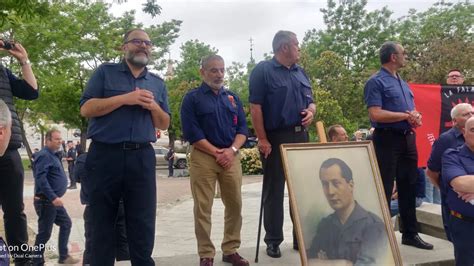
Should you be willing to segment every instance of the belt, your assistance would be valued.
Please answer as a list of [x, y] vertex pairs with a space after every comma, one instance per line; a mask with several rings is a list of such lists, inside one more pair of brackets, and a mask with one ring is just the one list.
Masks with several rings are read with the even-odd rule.
[[389, 128], [376, 128], [375, 130], [379, 131], [392, 132], [399, 134], [405, 135], [409, 135], [414, 134], [413, 130], [411, 129], [407, 129]]
[[467, 216], [463, 215], [460, 213], [456, 211], [452, 210], [450, 210], [450, 214], [455, 217], [457, 218], [465, 221], [474, 223], [474, 218], [472, 217]]
[[36, 194], [34, 197], [35, 200], [50, 200], [43, 194]]
[[303, 126], [299, 125], [298, 126], [294, 126], [283, 128], [272, 130], [268, 131], [271, 133], [286, 132], [298, 133], [301, 132], [305, 132], [306, 130], [307, 129]]
[[125, 142], [110, 144], [109, 143], [95, 142], [98, 143], [101, 145], [104, 145], [110, 147], [118, 148], [124, 150], [135, 150], [144, 148], [150, 146], [150, 143], [148, 142], [143, 143]]

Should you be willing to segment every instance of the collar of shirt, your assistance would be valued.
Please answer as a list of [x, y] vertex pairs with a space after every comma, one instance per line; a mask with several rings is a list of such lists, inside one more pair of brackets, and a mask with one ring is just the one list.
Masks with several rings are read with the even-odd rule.
[[[132, 73], [125, 59], [123, 59], [121, 63], [120, 70], [120, 71], [125, 72], [129, 72], [132, 76]], [[140, 78], [149, 79], [149, 73], [147, 67], [144, 68], [144, 69], [137, 78], [137, 79]]]
[[379, 72], [382, 77], [389, 77], [393, 78], [397, 80], [401, 80], [401, 78], [398, 72], [396, 73], [396, 77], [392, 75], [393, 74], [389, 72], [386, 68], [382, 67], [381, 66], [380, 72]]
[[[203, 82], [202, 82], [201, 86], [199, 88], [200, 91], [205, 94], [210, 92], [213, 93], [214, 93], [212, 89], [207, 83]], [[224, 87], [222, 87], [218, 90], [218, 94], [216, 95], [219, 95], [223, 93], [225, 93], [226, 89], [225, 91]]]
[[355, 206], [352, 212], [348, 218], [345, 224], [341, 224], [341, 223], [336, 213], [333, 214], [333, 223], [335, 223], [339, 226], [344, 227], [349, 227], [353, 224], [358, 222], [359, 220], [364, 219], [368, 216], [368, 212], [364, 209], [355, 201]]
[[460, 149], [459, 151], [459, 155], [465, 157], [469, 158], [473, 160], [474, 160], [474, 152], [470, 150], [470, 148], [465, 144], [463, 144]]
[[456, 127], [452, 127], [453, 133], [456, 138], [462, 137], [464, 139], [462, 132]]
[[[280, 63], [280, 61], [279, 63], [275, 57], [274, 57], [269, 61], [272, 63], [273, 67], [278, 68], [282, 67], [283, 68], [288, 69], [288, 68]], [[297, 70], [298, 66], [297, 64], [293, 64], [289, 69], [293, 71]]]

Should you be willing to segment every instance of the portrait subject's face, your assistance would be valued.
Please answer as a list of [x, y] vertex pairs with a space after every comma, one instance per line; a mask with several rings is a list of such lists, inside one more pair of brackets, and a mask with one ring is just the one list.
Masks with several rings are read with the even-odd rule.
[[340, 167], [336, 164], [335, 164], [327, 168], [322, 168], [320, 172], [320, 178], [323, 188], [326, 197], [331, 208], [337, 211], [345, 209], [349, 207], [353, 201], [353, 181], [348, 181], [342, 176]]

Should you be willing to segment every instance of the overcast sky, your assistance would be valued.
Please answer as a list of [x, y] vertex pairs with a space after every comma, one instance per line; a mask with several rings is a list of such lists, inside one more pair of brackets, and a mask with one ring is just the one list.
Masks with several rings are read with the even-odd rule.
[[[324, 29], [323, 19], [320, 9], [326, 7], [327, 0], [209, 0], [205, 1], [193, 0], [158, 0], [159, 4], [162, 8], [162, 14], [154, 19], [141, 11], [144, 0], [128, 0], [127, 3], [112, 6], [112, 12], [116, 17], [128, 10], [136, 9], [136, 20], [147, 25], [160, 23], [174, 19], [183, 20], [179, 34], [180, 36], [171, 47], [171, 58], [176, 60], [180, 58], [180, 45], [188, 40], [197, 39], [218, 49], [220, 54], [229, 66], [232, 61], [247, 63], [250, 58], [250, 43], [248, 39], [252, 38], [254, 44], [253, 55], [257, 62], [263, 59], [263, 54], [271, 51], [271, 42], [274, 35], [280, 29], [289, 30], [295, 32], [301, 42], [305, 32], [313, 28]], [[393, 12], [392, 19], [406, 15], [409, 9], [413, 8], [419, 11], [428, 9], [438, 0], [369, 0], [366, 8], [370, 11], [387, 6]]]

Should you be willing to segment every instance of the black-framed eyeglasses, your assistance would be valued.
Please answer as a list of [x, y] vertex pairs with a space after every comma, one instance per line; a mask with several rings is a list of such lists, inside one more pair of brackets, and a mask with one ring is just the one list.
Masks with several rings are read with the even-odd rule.
[[129, 40], [124, 43], [124, 44], [131, 43], [137, 46], [142, 46], [140, 45], [145, 44], [146, 47], [152, 47], [153, 45], [153, 43], [151, 41], [147, 40], [135, 39], [131, 39], [133, 40]]
[[449, 75], [448, 78], [462, 78], [462, 76], [460, 75]]

